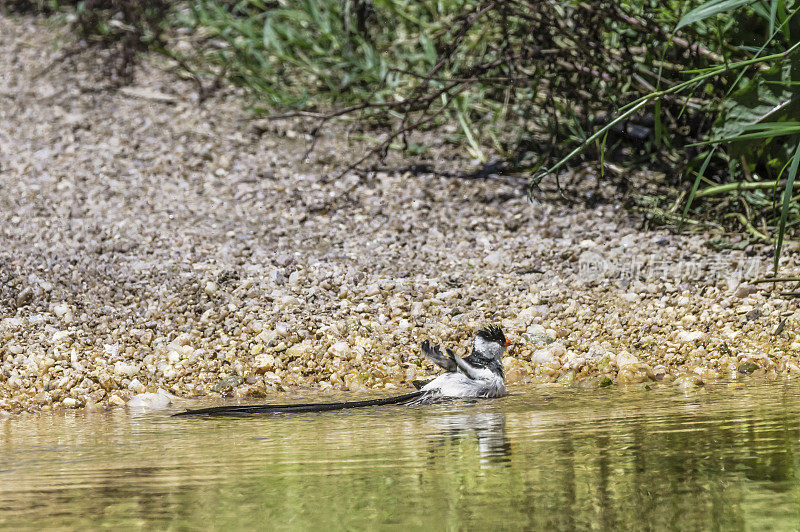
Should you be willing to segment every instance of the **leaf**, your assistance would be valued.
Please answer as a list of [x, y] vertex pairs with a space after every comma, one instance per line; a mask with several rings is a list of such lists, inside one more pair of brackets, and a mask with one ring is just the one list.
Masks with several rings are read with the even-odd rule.
[[687, 145], [690, 146], [697, 146], [713, 144], [752, 140], [770, 139], [776, 137], [785, 136], [800, 133], [800, 122], [792, 121], [782, 121], [778, 122], [768, 122], [760, 124], [754, 124], [743, 127], [735, 136], [718, 138]]
[[678, 23], [675, 30], [677, 30], [684, 26], [695, 23], [715, 15], [733, 10], [742, 6], [754, 3], [757, 0], [711, 0], [686, 14]]
[[[717, 142], [732, 140], [758, 140], [770, 137], [762, 134], [770, 131], [770, 127], [778, 128], [771, 131], [777, 135], [790, 133], [781, 132], [791, 127], [792, 123], [769, 126], [765, 124], [781, 124], [781, 120], [797, 117], [800, 113], [800, 92], [794, 82], [800, 81], [800, 55], [794, 53], [790, 58], [766, 71], [757, 72], [746, 86], [736, 91], [724, 101], [721, 112], [712, 129], [710, 140]], [[760, 148], [754, 143], [745, 143], [741, 142], [734, 146], [731, 155], [736, 156], [743, 154], [751, 155], [753, 151]]]

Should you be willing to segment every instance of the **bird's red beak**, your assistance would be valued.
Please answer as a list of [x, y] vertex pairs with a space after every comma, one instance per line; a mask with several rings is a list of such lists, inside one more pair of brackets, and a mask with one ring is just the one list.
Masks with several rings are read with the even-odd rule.
[[506, 339], [505, 344], [505, 348], [511, 347], [512, 343], [510, 340]]

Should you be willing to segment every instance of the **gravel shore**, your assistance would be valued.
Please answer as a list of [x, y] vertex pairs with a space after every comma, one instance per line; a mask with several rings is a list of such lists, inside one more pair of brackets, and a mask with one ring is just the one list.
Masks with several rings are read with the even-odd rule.
[[[754, 374], [769, 377], [800, 374], [797, 302], [745, 283], [768, 272], [771, 262], [767, 247], [715, 251], [706, 245], [710, 235], [675, 236], [666, 231], [640, 231], [641, 219], [612, 203], [589, 208], [553, 202], [529, 203], [520, 184], [507, 179], [467, 180], [397, 171], [329, 178], [366, 149], [336, 129], [324, 134], [309, 161], [304, 161], [308, 133], [288, 123], [265, 131], [253, 126], [233, 90], [197, 107], [191, 85], [149, 63], [142, 67], [132, 88], [104, 91], [98, 65], [79, 57], [77, 70], [67, 62], [51, 63], [57, 55], [57, 32], [39, 20], [0, 18], [0, 413], [62, 407], [123, 406], [132, 396], [161, 388], [179, 396], [212, 395], [262, 397], [304, 386], [350, 390], [407, 388], [410, 380], [436, 372], [420, 360], [419, 341], [428, 338], [464, 351], [477, 326], [498, 322], [516, 344], [504, 361], [509, 383], [557, 383], [574, 386], [640, 385], [662, 381], [686, 386]], [[797, 271], [797, 248], [788, 246], [783, 272]]]

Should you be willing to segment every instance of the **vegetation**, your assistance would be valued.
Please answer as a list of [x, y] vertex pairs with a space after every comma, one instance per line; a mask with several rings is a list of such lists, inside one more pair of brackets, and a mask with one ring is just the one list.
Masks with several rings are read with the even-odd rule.
[[[602, 177], [626, 186], [625, 172], [605, 173], [608, 168], [648, 169], [663, 172], [662, 193], [655, 205], [662, 221], [678, 226], [700, 226], [708, 220], [747, 232], [750, 239], [776, 242], [775, 267], [784, 237], [800, 223], [800, 210], [794, 190], [800, 159], [800, 97], [800, 25], [798, 0], [571, 0], [239, 0], [188, 0], [172, 3], [162, 0], [88, 0], [71, 3], [75, 26], [87, 43], [116, 48], [115, 76], [127, 80], [136, 51], [148, 46], [170, 57], [197, 82], [201, 100], [224, 78], [250, 91], [255, 113], [273, 116], [304, 116], [324, 124], [333, 119], [356, 119], [384, 131], [371, 152], [352, 164], [359, 165], [394, 148], [423, 149], [412, 135], [449, 124], [458, 130], [447, 138], [494, 171], [529, 172], [533, 191], [544, 179], [554, 179], [565, 196], [576, 196], [558, 182], [558, 171], [567, 164], [598, 163]], [[172, 30], [191, 35], [192, 49], [169, 49], [165, 35]], [[64, 3], [38, 2], [39, 9], [64, 9]], [[32, 4], [6, 0], [11, 8]]]

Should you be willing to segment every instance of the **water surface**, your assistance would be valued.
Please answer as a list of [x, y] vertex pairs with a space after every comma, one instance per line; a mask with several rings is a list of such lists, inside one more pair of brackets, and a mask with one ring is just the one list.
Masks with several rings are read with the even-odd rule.
[[548, 387], [516, 388], [510, 397], [476, 403], [410, 407], [381, 407], [336, 413], [194, 419], [168, 417], [167, 413], [83, 412], [23, 416], [0, 422], [0, 526], [17, 529], [64, 528], [232, 529], [236, 528], [305, 529], [423, 528], [472, 529], [480, 528], [685, 530], [696, 529], [796, 530], [800, 521], [799, 455], [800, 451], [800, 384], [752, 384], [744, 386], [723, 384], [687, 392], [668, 387], [649, 390], [573, 390]]

